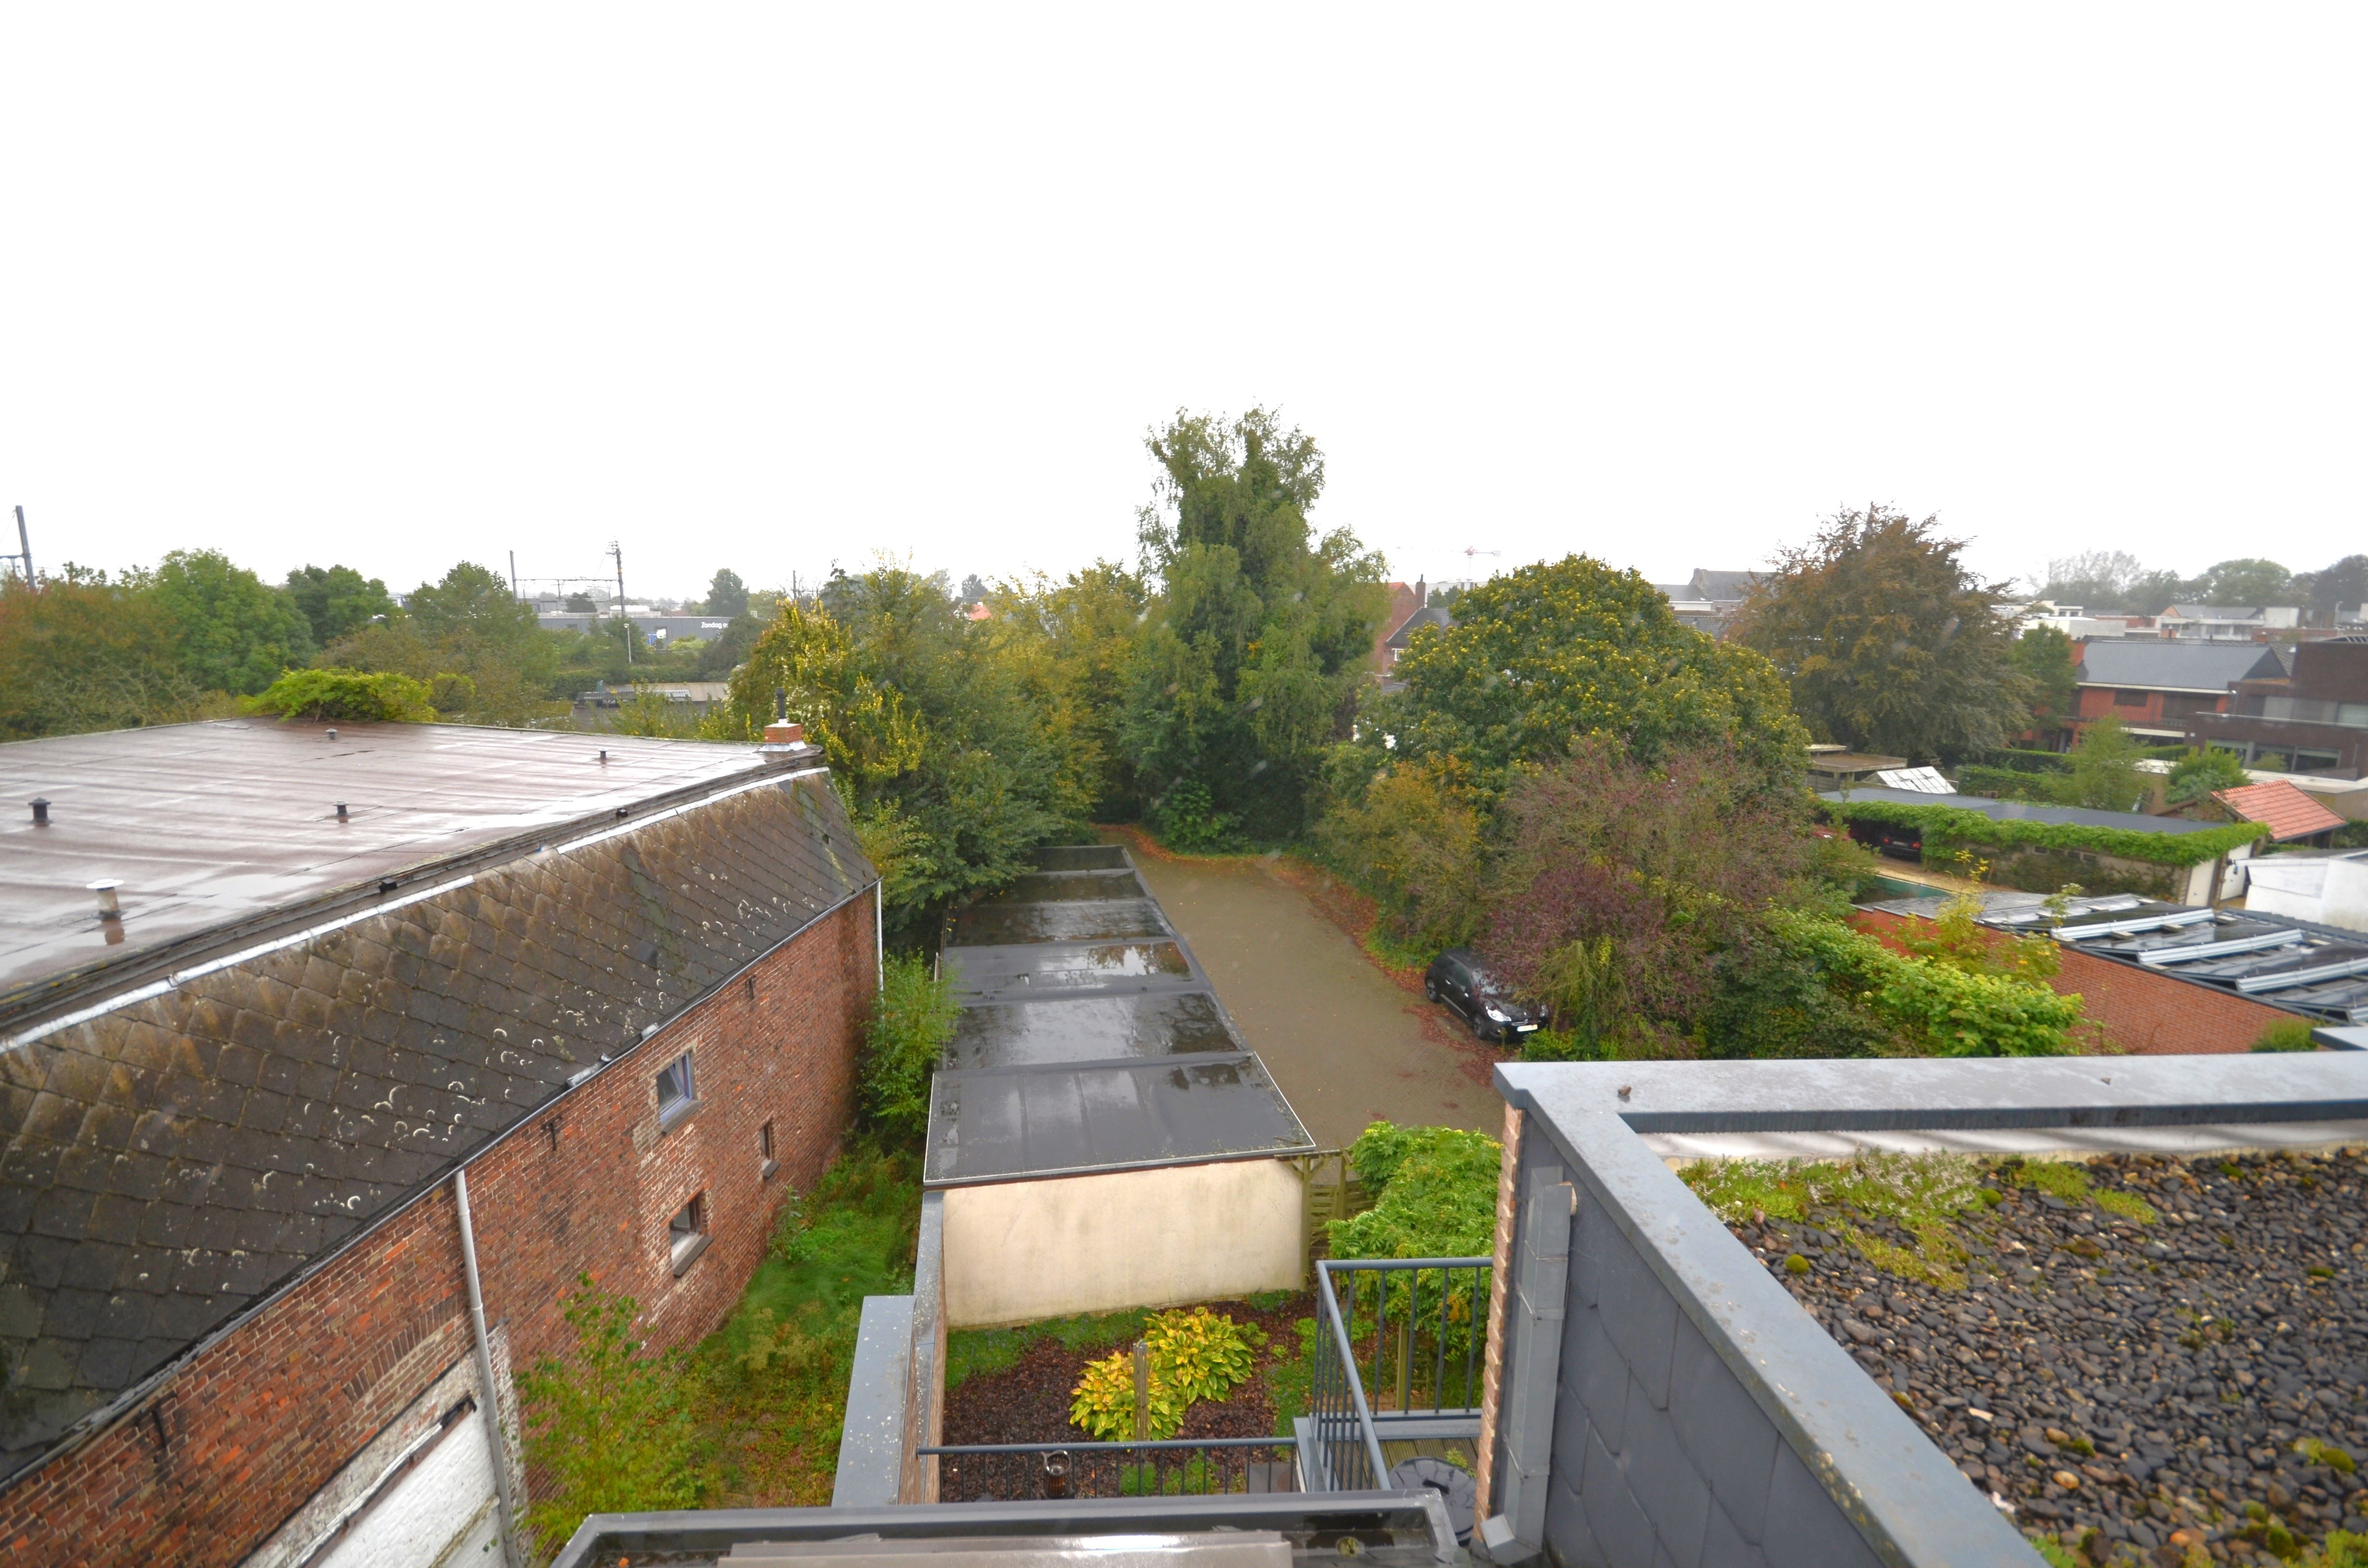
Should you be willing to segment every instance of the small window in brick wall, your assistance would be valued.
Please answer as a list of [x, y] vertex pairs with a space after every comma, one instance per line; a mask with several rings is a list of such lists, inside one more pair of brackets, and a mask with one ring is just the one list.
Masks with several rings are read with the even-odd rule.
[[705, 1195], [701, 1193], [693, 1197], [676, 1212], [669, 1222], [669, 1243], [673, 1273], [678, 1278], [705, 1249], [709, 1242], [708, 1219]]
[[656, 1087], [661, 1131], [668, 1130], [698, 1105], [695, 1091], [692, 1053], [686, 1051], [656, 1074]]
[[769, 1180], [780, 1170], [775, 1150], [774, 1123], [768, 1119], [761, 1125], [759, 1131], [760, 1155], [761, 1159], [760, 1180]]

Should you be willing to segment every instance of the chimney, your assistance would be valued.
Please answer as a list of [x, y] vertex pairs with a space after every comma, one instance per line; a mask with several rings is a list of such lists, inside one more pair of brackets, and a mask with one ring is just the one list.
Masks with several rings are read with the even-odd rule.
[[803, 725], [799, 722], [777, 721], [767, 725], [764, 731], [764, 743], [768, 747], [780, 746], [786, 747], [803, 744]]

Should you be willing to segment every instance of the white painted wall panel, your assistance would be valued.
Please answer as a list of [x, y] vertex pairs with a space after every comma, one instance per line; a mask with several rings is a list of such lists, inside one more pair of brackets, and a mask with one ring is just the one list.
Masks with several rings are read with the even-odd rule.
[[946, 1189], [943, 1196], [946, 1298], [949, 1326], [956, 1328], [998, 1325], [1135, 1307], [1163, 1307], [1301, 1287], [1305, 1192], [1299, 1173], [1280, 1160], [1258, 1159]]

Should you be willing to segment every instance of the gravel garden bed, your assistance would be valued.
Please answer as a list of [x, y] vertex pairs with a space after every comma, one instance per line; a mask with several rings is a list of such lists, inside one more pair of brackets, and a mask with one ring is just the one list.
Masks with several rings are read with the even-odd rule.
[[1998, 1505], [2066, 1562], [2169, 1563], [2292, 1560], [2340, 1530], [2368, 1532], [2368, 1493], [2354, 1459], [2368, 1460], [2368, 1318], [2361, 1214], [2368, 1158], [2345, 1153], [2190, 1159], [2120, 1156], [2083, 1163], [1876, 1156], [1842, 1165], [1703, 1164], [1684, 1175], [1793, 1295]]
[[[1145, 1313], [1125, 1313], [982, 1335], [954, 1335], [949, 1358], [958, 1367], [964, 1353], [990, 1367], [1008, 1360], [1010, 1364], [965, 1375], [947, 1390], [942, 1440], [946, 1445], [1092, 1441], [1090, 1436], [1069, 1420], [1072, 1394], [1087, 1367], [1136, 1338]], [[1269, 1337], [1256, 1375], [1223, 1401], [1199, 1401], [1187, 1411], [1178, 1438], [1271, 1436], [1277, 1434], [1277, 1394], [1298, 1414], [1293, 1389], [1304, 1382], [1305, 1349], [1295, 1325], [1312, 1316], [1311, 1297], [1302, 1293], [1273, 1301], [1204, 1303], [1238, 1323], [1256, 1324]]]

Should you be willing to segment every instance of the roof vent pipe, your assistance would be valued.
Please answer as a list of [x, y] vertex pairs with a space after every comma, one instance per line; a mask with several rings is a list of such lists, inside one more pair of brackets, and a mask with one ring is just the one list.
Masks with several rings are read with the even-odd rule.
[[609, 752], [604, 748], [599, 750], [598, 755], [598, 761], [605, 765], [609, 760]]
[[118, 891], [121, 883], [116, 880], [98, 880], [86, 884], [88, 890], [97, 894], [101, 920], [111, 921], [121, 918]]
[[329, 727], [326, 731], [326, 739], [332, 742], [338, 740], [338, 732], [336, 728]]
[[34, 825], [40, 826], [50, 825], [49, 810], [51, 803], [46, 798], [36, 798], [29, 802]]
[[350, 820], [347, 802], [336, 802], [336, 819], [342, 823]]

